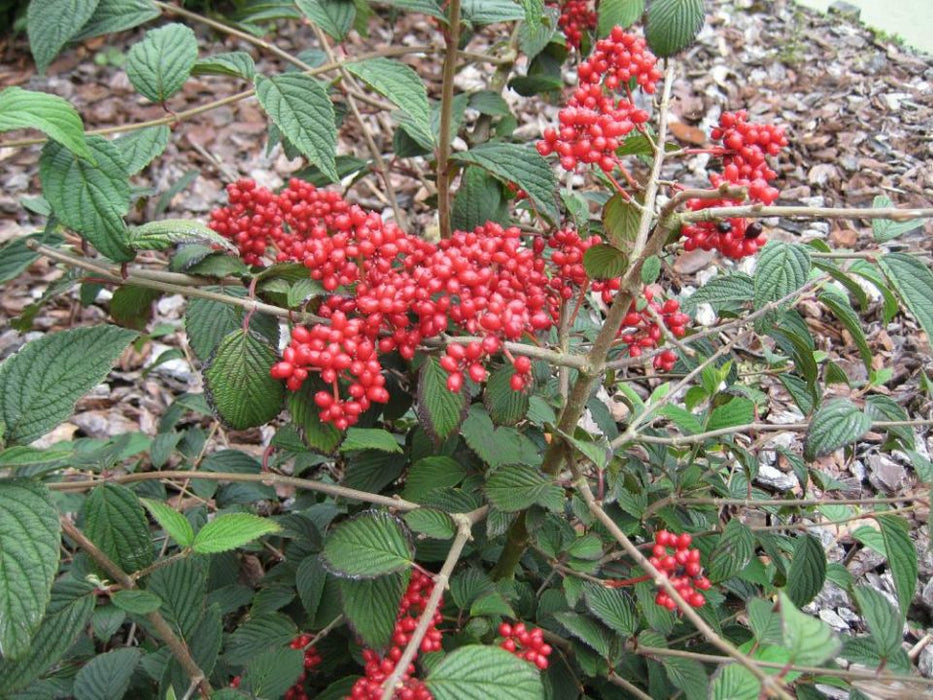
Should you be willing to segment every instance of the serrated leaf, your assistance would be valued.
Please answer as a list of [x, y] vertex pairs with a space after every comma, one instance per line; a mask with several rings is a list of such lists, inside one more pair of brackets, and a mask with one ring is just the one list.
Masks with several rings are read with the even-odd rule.
[[149, 0], [100, 0], [91, 18], [82, 26], [76, 35], [71, 38], [75, 41], [80, 41], [96, 36], [124, 31], [154, 19], [160, 15], [159, 9]]
[[447, 24], [447, 17], [439, 5], [435, 0], [386, 0], [385, 4], [391, 7], [395, 7], [414, 12], [425, 14], [439, 20], [442, 24]]
[[149, 591], [141, 590], [121, 590], [114, 593], [111, 597], [112, 603], [118, 608], [126, 612], [139, 615], [144, 615], [159, 609], [162, 603], [161, 598]]
[[190, 75], [198, 55], [197, 39], [192, 29], [182, 24], [173, 23], [146, 32], [144, 39], [130, 48], [126, 58], [126, 73], [133, 87], [152, 102], [163, 103], [180, 90]]
[[534, 205], [542, 215], [552, 221], [558, 220], [559, 216], [555, 195], [557, 184], [553, 171], [543, 157], [536, 151], [517, 144], [503, 143], [487, 143], [452, 155], [452, 159], [462, 162], [478, 165], [508, 183], [513, 183], [526, 192]]
[[726, 664], [721, 667], [714, 677], [710, 692], [710, 700], [758, 700], [761, 693], [761, 685], [757, 678], [747, 669], [737, 664]]
[[256, 95], [263, 108], [290, 143], [319, 168], [332, 181], [338, 181], [335, 160], [337, 134], [333, 106], [323, 85], [312, 77], [297, 73], [286, 73], [269, 78], [256, 76]]
[[597, 34], [598, 38], [606, 38], [614, 26], [619, 26], [627, 28], [639, 20], [644, 12], [645, 6], [644, 0], [601, 0], [598, 9], [598, 27]]
[[249, 80], [253, 80], [255, 73], [255, 64], [250, 54], [244, 51], [232, 51], [213, 55], [197, 61], [192, 69], [192, 75], [206, 74], [239, 77]]
[[123, 285], [114, 292], [110, 304], [110, 314], [114, 321], [121, 326], [139, 331], [144, 331], [152, 317], [153, 303], [162, 295], [158, 291], [134, 285]]
[[329, 455], [335, 451], [343, 436], [332, 423], [320, 421], [318, 409], [313, 400], [314, 389], [311, 382], [307, 381], [298, 392], [288, 392], [287, 401], [287, 407], [293, 421], [300, 428], [306, 442], [312, 449]]
[[858, 316], [845, 295], [831, 288], [827, 288], [817, 299], [826, 306], [840, 322], [850, 334], [867, 371], [871, 371], [873, 354], [868, 344]]
[[420, 508], [406, 513], [403, 518], [411, 530], [431, 538], [444, 540], [453, 538], [456, 533], [456, 529], [452, 519], [448, 514], [442, 511], [428, 508]]
[[343, 614], [354, 633], [370, 648], [379, 649], [387, 647], [391, 640], [399, 612], [399, 605], [408, 582], [408, 572], [401, 572], [396, 574], [363, 580], [340, 579], [338, 585], [341, 597]]
[[[207, 299], [193, 298], [188, 301], [185, 314], [185, 329], [188, 336], [188, 340], [198, 359], [204, 361], [208, 359], [223, 339], [243, 326], [243, 310], [230, 304]], [[253, 313], [250, 318], [249, 329], [265, 338], [274, 346], [278, 346], [279, 332], [278, 319], [265, 314]], [[218, 287], [206, 287], [208, 291], [223, 291]], [[245, 291], [227, 289], [228, 294], [234, 291], [245, 294]]]
[[436, 700], [487, 700], [492, 697], [498, 700], [538, 700], [545, 695], [541, 679], [535, 667], [500, 648], [482, 645], [465, 645], [446, 655], [426, 676], [425, 685]]
[[229, 239], [225, 238], [200, 222], [181, 219], [169, 219], [152, 222], [130, 228], [129, 245], [136, 250], [164, 250], [178, 244], [198, 242], [221, 247], [235, 252], [236, 248]]
[[490, 221], [495, 221], [501, 224], [508, 224], [508, 211], [502, 192], [502, 187], [498, 180], [477, 166], [469, 166], [464, 169], [454, 201], [451, 217], [452, 225], [455, 230], [469, 231]]
[[192, 544], [192, 549], [195, 553], [202, 554], [216, 553], [238, 548], [267, 534], [278, 532], [282, 529], [278, 524], [271, 520], [248, 513], [230, 513], [220, 515], [208, 523], [197, 533]]
[[646, 285], [652, 285], [658, 278], [661, 271], [661, 261], [659, 257], [653, 254], [646, 259], [640, 271], [642, 283]]
[[476, 25], [483, 25], [524, 19], [525, 15], [524, 8], [513, 0], [463, 0], [461, 7], [462, 18]]
[[880, 592], [868, 586], [856, 586], [853, 592], [858, 608], [867, 624], [872, 639], [876, 644], [878, 653], [882, 660], [887, 660], [900, 649], [903, 638], [903, 623], [901, 617]]
[[145, 514], [137, 496], [127, 488], [116, 484], [102, 484], [91, 491], [82, 508], [83, 533], [92, 541], [124, 571], [130, 573], [149, 567], [153, 560], [153, 547]]
[[702, 0], [655, 0], [649, 6], [647, 15], [646, 40], [651, 50], [659, 57], [670, 57], [684, 49], [691, 44], [704, 24], [704, 9]]
[[0, 283], [4, 283], [16, 278], [23, 272], [36, 260], [41, 256], [27, 246], [27, 242], [33, 241], [45, 245], [57, 246], [65, 239], [48, 229], [43, 232], [12, 239], [0, 248]]
[[98, 3], [94, 0], [33, 0], [28, 5], [26, 26], [30, 47], [39, 73], [43, 74], [62, 48], [93, 15]]
[[836, 399], [825, 403], [818, 409], [809, 426], [804, 443], [804, 457], [811, 461], [819, 457], [830, 453], [839, 448], [854, 442], [864, 435], [871, 427], [871, 418], [847, 399]]
[[900, 608], [901, 618], [904, 619], [911, 604], [918, 580], [918, 561], [916, 549], [911, 539], [908, 525], [901, 517], [890, 515], [878, 516], [876, 520], [880, 526], [888, 562], [894, 582]]
[[356, 12], [354, 3], [350, 0], [296, 0], [296, 4], [304, 15], [321, 29], [338, 42], [343, 40], [353, 24]]
[[133, 648], [120, 648], [94, 657], [79, 670], [75, 678], [73, 693], [76, 700], [110, 700], [123, 697], [127, 690], [134, 670], [141, 657], [141, 650]]
[[402, 493], [403, 498], [417, 502], [422, 502], [433, 489], [457, 486], [467, 474], [466, 468], [453, 458], [445, 456], [430, 456], [418, 460], [409, 470]]
[[887, 285], [884, 274], [874, 265], [865, 260], [856, 260], [849, 267], [847, 272], [858, 275], [872, 284], [882, 296], [883, 303], [882, 310], [882, 317], [885, 323], [889, 323], [899, 311], [899, 305], [895, 296]]
[[131, 132], [113, 141], [127, 165], [127, 171], [129, 175], [137, 174], [164, 151], [169, 141], [171, 131], [167, 125], [158, 125]]
[[621, 276], [628, 266], [628, 257], [617, 248], [606, 244], [596, 244], [586, 250], [583, 257], [583, 264], [588, 276], [592, 279], [613, 279]]
[[82, 119], [76, 110], [67, 100], [54, 95], [26, 90], [13, 86], [0, 91], [0, 132], [18, 129], [34, 129], [40, 131], [69, 150], [76, 156], [94, 163], [93, 155], [86, 141]]
[[0, 484], [0, 655], [7, 660], [20, 658], [31, 651], [31, 642], [40, 625], [51, 595], [51, 589], [58, 567], [60, 552], [60, 527], [58, 515], [49, 492], [41, 483], [23, 479], [1, 479]]
[[715, 277], [698, 290], [692, 295], [686, 298], [683, 305], [686, 312], [695, 309], [699, 304], [708, 303], [716, 310], [724, 304], [737, 303], [744, 303], [753, 300], [755, 291], [753, 278], [743, 273], [737, 272], [726, 275]]
[[447, 373], [441, 368], [438, 359], [432, 356], [426, 358], [419, 373], [416, 410], [422, 426], [436, 444], [440, 444], [458, 429], [465, 419], [469, 403], [469, 399], [465, 391], [451, 392], [447, 387]]
[[525, 18], [518, 30], [520, 51], [531, 61], [544, 50], [554, 37], [558, 24], [559, 12], [555, 6], [544, 7], [541, 0], [522, 0], [525, 11]]
[[671, 682], [678, 688], [683, 691], [687, 700], [709, 700], [707, 674], [702, 664], [696, 660], [671, 657], [664, 660], [664, 668]]
[[85, 629], [94, 608], [93, 588], [85, 589], [79, 596], [63, 596], [61, 601], [56, 603], [56, 585], [53, 589], [52, 600], [48, 610], [32, 640], [28, 654], [18, 660], [0, 659], [0, 695], [8, 696], [17, 690], [23, 689], [59, 661], [80, 633]]
[[294, 622], [287, 616], [279, 612], [275, 612], [253, 618], [242, 624], [228, 637], [226, 644], [224, 657], [227, 662], [234, 665], [245, 664], [258, 655], [272, 648], [283, 647], [294, 639], [297, 633], [297, 629]]
[[802, 607], [809, 603], [821, 590], [826, 578], [826, 554], [820, 541], [810, 533], [805, 533], [798, 539], [787, 576], [787, 584], [785, 591], [788, 596], [798, 607]]
[[710, 580], [716, 583], [729, 579], [744, 569], [754, 554], [754, 538], [750, 529], [738, 520], [730, 520], [719, 539], [718, 543], [709, 557], [708, 574]]
[[492, 420], [498, 425], [514, 425], [524, 418], [528, 410], [529, 400], [529, 394], [524, 391], [514, 391], [511, 387], [511, 379], [515, 372], [511, 365], [503, 365], [491, 373], [487, 381], [483, 396], [483, 402], [487, 409]]
[[711, 412], [705, 430], [714, 430], [749, 424], [754, 420], [755, 412], [754, 402], [743, 397], [735, 397], [726, 403], [715, 407]]
[[162, 601], [160, 612], [172, 626], [180, 632], [186, 639], [197, 627], [202, 618], [207, 588], [207, 562], [201, 558], [187, 557], [157, 569], [149, 576], [146, 590], [158, 596]]
[[584, 585], [584, 597], [587, 607], [595, 617], [619, 634], [628, 637], [633, 636], [637, 630], [637, 623], [632, 602], [627, 593], [619, 589], [611, 589], [595, 583], [587, 581]]
[[265, 340], [254, 334], [240, 330], [227, 335], [219, 344], [204, 368], [205, 394], [212, 407], [226, 424], [235, 429], [242, 429], [262, 424], [271, 420], [280, 412], [284, 391], [284, 384], [268, 375], [270, 368], [278, 360], [275, 351]]
[[816, 666], [837, 655], [842, 646], [841, 641], [829, 625], [817, 618], [812, 617], [798, 610], [787, 595], [781, 591], [780, 596], [780, 611], [784, 636], [784, 645], [791, 654], [790, 664]]
[[360, 450], [374, 450], [393, 453], [403, 453], [402, 448], [390, 432], [382, 429], [352, 427], [348, 429], [344, 440], [340, 447], [342, 453]]
[[98, 136], [87, 136], [87, 144], [91, 151], [95, 167], [87, 160], [79, 159], [65, 147], [51, 140], [44, 147], [40, 158], [39, 171], [44, 195], [63, 224], [81, 234], [104, 255], [117, 262], [129, 261], [133, 256], [127, 244], [127, 232], [123, 217], [128, 211], [130, 195], [129, 172], [121, 154], [114, 144]]
[[563, 505], [563, 489], [534, 467], [516, 464], [498, 467], [486, 481], [485, 491], [490, 502], [499, 510], [505, 512], [516, 512], [527, 508], [536, 503], [553, 511], [559, 511]]
[[[873, 219], [871, 223], [873, 236], [876, 241], [882, 243], [892, 240], [906, 233], [908, 233], [922, 226], [925, 220], [921, 219], [912, 219], [904, 221], [897, 221], [882, 219]], [[888, 198], [880, 195], [875, 197], [872, 204], [872, 208], [891, 208], [895, 204]]]
[[[909, 421], [909, 417], [905, 409], [893, 399], [885, 395], [877, 394], [866, 397], [866, 413], [875, 420], [894, 421]], [[911, 449], [915, 448], [915, 439], [912, 428], [908, 425], [883, 428], [886, 432], [901, 441], [905, 447]], [[917, 466], [916, 460], [912, 460], [916, 470]]]
[[757, 310], [768, 303], [782, 298], [803, 286], [807, 281], [811, 265], [809, 248], [802, 245], [772, 240], [768, 242], [759, 254], [754, 279], [755, 294], [754, 305]]
[[603, 207], [602, 214], [603, 229], [612, 245], [622, 251], [631, 251], [635, 242], [641, 219], [641, 211], [631, 202], [627, 200], [617, 193], [610, 198]]
[[370, 578], [396, 572], [411, 565], [414, 553], [410, 538], [402, 522], [396, 517], [383, 511], [369, 510], [341, 523], [333, 528], [326, 538], [322, 558], [326, 568], [337, 576], [353, 578]]
[[890, 253], [879, 257], [878, 263], [907, 307], [917, 320], [929, 338], [933, 338], [933, 273], [928, 265], [912, 255], [904, 253]]
[[604, 658], [609, 658], [612, 640], [607, 630], [594, 620], [586, 616], [573, 612], [554, 612], [555, 619], [572, 634], [594, 650]]
[[748, 601], [747, 607], [749, 623], [759, 645], [781, 644], [782, 640], [782, 633], [780, 616], [774, 610], [774, 605], [772, 601], [759, 598], [755, 598]]
[[266, 650], [250, 660], [242, 677], [241, 686], [249, 690], [253, 697], [270, 698], [279, 698], [285, 696], [290, 687], [294, 685], [303, 671], [304, 652], [300, 649], [283, 648]]
[[188, 520], [180, 513], [166, 504], [161, 502], [148, 499], [140, 499], [143, 504], [169, 536], [173, 538], [182, 547], [189, 547], [194, 540], [194, 531]]
[[347, 70], [362, 80], [374, 90], [388, 99], [411, 118], [409, 124], [418, 130], [419, 136], [428, 143], [434, 143], [434, 136], [431, 125], [430, 111], [425, 84], [419, 75], [408, 65], [382, 57], [346, 64]]
[[5, 439], [7, 444], [27, 444], [39, 438], [70, 416], [76, 401], [100, 382], [106, 375], [111, 365], [137, 333], [112, 326], [95, 326], [64, 331], [48, 335], [26, 344], [18, 353], [6, 359], [0, 366], [0, 418], [5, 426]]

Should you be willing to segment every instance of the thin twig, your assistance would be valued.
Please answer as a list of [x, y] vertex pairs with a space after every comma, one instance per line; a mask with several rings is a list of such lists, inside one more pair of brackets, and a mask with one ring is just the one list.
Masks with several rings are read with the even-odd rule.
[[433, 617], [439, 606], [444, 592], [449, 584], [450, 576], [459, 559], [465, 545], [472, 537], [472, 527], [486, 516], [489, 506], [484, 506], [469, 513], [451, 515], [457, 526], [457, 533], [440, 571], [434, 578], [434, 586], [412, 635], [393, 671], [383, 684], [382, 700], [391, 700], [395, 695], [396, 687], [408, 667], [413, 661], [427, 632]]
[[654, 700], [651, 695], [647, 694], [631, 683], [620, 676], [615, 671], [610, 670], [608, 678], [610, 682], [626, 690], [626, 691], [640, 700]]
[[460, 0], [450, 0], [448, 8], [449, 23], [445, 31], [446, 50], [442, 72], [442, 89], [440, 110], [439, 139], [437, 153], [436, 175], [437, 197], [440, 236], [442, 240], [451, 238], [450, 183], [451, 185], [450, 168], [451, 138], [450, 132], [452, 123], [454, 84], [460, 37]]
[[734, 218], [747, 218], [794, 217], [837, 219], [883, 219], [895, 221], [906, 221], [917, 219], [933, 218], [933, 208], [838, 208], [795, 206], [765, 206], [761, 204], [754, 204], [732, 207], [714, 207], [678, 215], [680, 223], [711, 221]]
[[[198, 686], [203, 697], [210, 697], [213, 691], [208, 680], [189, 652], [185, 643], [177, 637], [163, 616], [156, 610], [146, 615], [156, 634], [162, 639], [183, 668], [193, 684]], [[136, 582], [87, 537], [65, 516], [60, 519], [63, 532], [91, 557], [106, 573], [127, 590], [136, 589]]]

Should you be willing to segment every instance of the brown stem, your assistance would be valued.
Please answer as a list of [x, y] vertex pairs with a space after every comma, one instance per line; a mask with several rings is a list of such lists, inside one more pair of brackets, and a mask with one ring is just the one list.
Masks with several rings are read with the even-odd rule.
[[677, 215], [681, 223], [704, 221], [714, 221], [732, 218], [804, 217], [809, 218], [850, 219], [883, 219], [895, 221], [905, 221], [924, 218], [933, 218], [933, 208], [913, 208], [909, 209], [889, 208], [833, 208], [798, 206], [765, 206], [761, 204], [753, 204], [733, 207], [715, 207]]
[[[184, 641], [177, 637], [165, 619], [157, 610], [146, 615], [146, 616], [159, 638], [163, 640], [173, 655], [179, 662], [193, 684], [199, 688], [202, 697], [208, 698], [213, 692], [209, 682], [204, 674], [192, 657]], [[128, 590], [136, 589], [136, 582], [76, 527], [67, 518], [61, 517], [61, 524], [63, 532], [91, 557], [109, 576]]]
[[438, 201], [439, 231], [441, 239], [449, 239], [451, 235], [450, 188], [451, 181], [450, 170], [451, 136], [450, 132], [452, 123], [454, 83], [460, 37], [460, 0], [449, 0], [449, 24], [445, 35], [446, 49], [442, 75], [442, 86], [436, 178]]

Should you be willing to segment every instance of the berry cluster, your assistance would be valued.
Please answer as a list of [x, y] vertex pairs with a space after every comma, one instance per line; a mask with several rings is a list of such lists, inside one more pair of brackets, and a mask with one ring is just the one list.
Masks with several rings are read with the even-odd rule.
[[[304, 649], [304, 655], [303, 664], [304, 670], [299, 676], [294, 685], [287, 690], [284, 695], [284, 700], [309, 700], [304, 684], [307, 678], [307, 673], [317, 668], [322, 663], [322, 657], [315, 646], [308, 646], [313, 638], [311, 634], [301, 634], [288, 645], [293, 649]], [[237, 688], [241, 685], [242, 676], [235, 676], [230, 683], [230, 687]]]
[[584, 33], [595, 30], [598, 23], [598, 16], [589, 0], [562, 0], [560, 4], [560, 13], [557, 26], [564, 32], [568, 43], [571, 47], [579, 49]]
[[[408, 587], [401, 600], [399, 612], [392, 638], [393, 645], [381, 658], [375, 650], [365, 649], [362, 653], [365, 664], [365, 675], [356, 681], [349, 696], [349, 700], [377, 700], [382, 697], [382, 685], [395, 669], [426, 605], [435, 584], [429, 576], [418, 570], [414, 570]], [[429, 700], [433, 697], [422, 682], [414, 677], [415, 667], [412, 663], [402, 676], [394, 697], [400, 700]], [[432, 652], [441, 650], [441, 631], [436, 628], [442, 619], [439, 605], [420, 645], [421, 652]]]
[[548, 666], [548, 657], [553, 649], [544, 641], [542, 629], [536, 628], [526, 628], [525, 623], [519, 622], [513, 625], [503, 621], [498, 628], [498, 634], [504, 638], [499, 646], [517, 657], [532, 663], [540, 670], [545, 670]]
[[[670, 582], [685, 600], [693, 607], [702, 607], [705, 603], [705, 597], [698, 591], [707, 590], [712, 586], [709, 579], [702, 575], [702, 567], [700, 563], [700, 550], [691, 547], [692, 539], [688, 532], [677, 535], [665, 530], [661, 530], [655, 533], [655, 542], [649, 562], [669, 577]], [[657, 605], [673, 610], [677, 607], [673, 599], [662, 589], [657, 594], [655, 600]]]
[[[722, 174], [710, 173], [711, 184], [717, 188], [724, 184], [746, 187], [749, 201], [770, 205], [779, 197], [779, 190], [769, 184], [777, 175], [767, 164], [766, 155], [776, 156], [789, 143], [781, 127], [753, 124], [747, 121], [747, 113], [742, 110], [735, 113], [722, 113], [718, 127], [712, 130], [711, 137], [724, 145], [717, 151], [722, 155], [724, 168]], [[686, 250], [718, 250], [728, 257], [736, 259], [755, 254], [764, 242], [761, 224], [743, 219], [734, 218], [717, 222], [697, 222], [683, 226], [682, 232], [686, 239], [684, 246]], [[691, 199], [686, 206], [693, 211], [714, 207], [741, 204], [738, 200], [717, 198], [713, 199]]]
[[[578, 67], [579, 85], [564, 108], [558, 113], [559, 127], [546, 129], [536, 148], [544, 157], [556, 152], [563, 168], [571, 172], [580, 164], [595, 164], [607, 173], [612, 171], [619, 162], [616, 152], [623, 137], [648, 120], [648, 114], [643, 110], [636, 108], [631, 99], [631, 82], [635, 83], [648, 93], [654, 93], [657, 81], [662, 76], [656, 67], [656, 58], [647, 48], [643, 38], [627, 33], [621, 27], [614, 27], [607, 38], [598, 41], [591, 56]], [[627, 95], [619, 99], [615, 93], [623, 89]]]

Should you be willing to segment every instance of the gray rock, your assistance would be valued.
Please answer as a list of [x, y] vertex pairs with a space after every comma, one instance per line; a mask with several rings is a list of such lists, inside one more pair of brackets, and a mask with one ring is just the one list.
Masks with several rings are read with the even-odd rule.
[[796, 477], [791, 474], [786, 474], [778, 469], [767, 464], [761, 464], [759, 468], [759, 472], [754, 481], [758, 484], [784, 492], [794, 489], [798, 484]]
[[886, 455], [877, 454], [868, 456], [869, 478], [870, 483], [877, 489], [886, 491], [890, 493], [898, 493], [906, 481], [907, 475], [905, 468]]
[[837, 613], [830, 609], [821, 609], [818, 614], [819, 618], [838, 631], [847, 631], [849, 627], [848, 623], [840, 617]]

